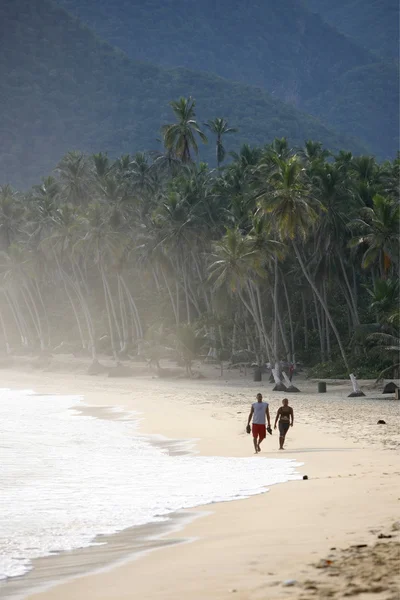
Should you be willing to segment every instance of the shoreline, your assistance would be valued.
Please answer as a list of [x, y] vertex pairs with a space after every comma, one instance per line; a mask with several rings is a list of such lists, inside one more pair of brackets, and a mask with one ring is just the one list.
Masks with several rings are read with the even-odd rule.
[[[196, 516], [207, 514], [204, 518], [193, 521], [180, 528], [179, 538], [195, 540], [190, 545], [190, 552], [182, 550], [180, 546], [166, 548], [177, 536], [165, 535], [162, 553], [152, 553], [140, 557], [140, 561], [127, 557], [122, 566], [112, 565], [98, 573], [87, 574], [43, 592], [27, 596], [40, 600], [79, 598], [124, 598], [129, 589], [126, 578], [133, 581], [142, 598], [172, 598], [179, 594], [190, 593], [193, 598], [204, 598], [205, 589], [199, 590], [185, 577], [172, 581], [168, 570], [177, 559], [192, 572], [200, 554], [211, 559], [204, 563], [205, 572], [212, 578], [210, 598], [226, 598], [231, 593], [225, 582], [240, 571], [235, 552], [238, 538], [246, 541], [246, 552], [241, 544], [240, 557], [256, 555], [250, 538], [255, 511], [274, 510], [288, 503], [288, 518], [279, 531], [265, 522], [268, 539], [279, 546], [285, 537], [289, 560], [303, 563], [306, 572], [308, 562], [314, 555], [324, 551], [335, 536], [335, 528], [328, 509], [323, 520], [329, 534], [325, 542], [296, 524], [296, 511], [300, 521], [307, 513], [302, 505], [293, 505], [293, 495], [309, 504], [309, 509], [325, 509], [326, 500], [341, 499], [338, 488], [352, 489], [361, 502], [372, 482], [378, 483], [372, 493], [378, 505], [376, 510], [368, 510], [362, 521], [373, 519], [372, 529], [389, 528], [400, 505], [393, 495], [400, 494], [395, 463], [392, 452], [365, 449], [353, 441], [343, 444], [343, 438], [331, 431], [322, 435], [310, 421], [309, 415], [300, 413], [293, 431], [293, 443], [289, 439], [286, 457], [305, 462], [305, 470], [311, 482], [293, 481], [283, 486], [272, 486], [269, 492], [242, 501], [214, 504], [210, 515], [210, 507], [195, 509]], [[247, 381], [234, 381], [226, 383], [219, 381], [159, 381], [148, 378], [140, 379], [113, 380], [77, 374], [25, 372], [3, 371], [4, 387], [31, 387], [37, 392], [65, 393], [67, 379], [69, 393], [83, 395], [85, 404], [96, 406], [113, 406], [142, 413], [138, 431], [144, 435], [156, 433], [179, 440], [197, 440], [199, 454], [210, 455], [241, 456], [249, 454], [250, 440], [242, 433], [243, 423], [254, 390], [265, 391], [266, 386]], [[211, 532], [221, 530], [221, 538], [228, 539], [236, 568], [225, 567], [230, 575], [213, 573], [211, 557], [217, 544], [219, 557], [227, 545], [219, 546]], [[349, 525], [341, 512], [342, 529], [339, 537], [345, 541], [371, 541], [374, 536], [359, 523], [348, 531]], [[155, 395], [162, 393], [162, 407], [169, 416], [163, 420], [146, 405], [146, 393], [150, 388]], [[146, 585], [146, 575], [156, 572], [172, 585], [170, 596], [160, 591], [157, 582], [150, 591]], [[279, 581], [286, 575], [278, 556], [268, 557], [274, 575], [262, 575], [273, 585], [279, 572]], [[253, 574], [249, 581], [249, 565], [244, 568], [242, 587], [251, 589], [258, 577]], [[297, 527], [297, 536], [305, 538], [298, 549], [291, 547], [289, 531]], [[281, 455], [267, 441], [262, 455], [274, 458]], [[187, 390], [203, 394], [201, 402], [186, 399]], [[118, 585], [118, 592], [110, 589], [110, 578], [121, 581], [125, 582]], [[177, 421], [184, 409], [190, 425]], [[215, 398], [208, 399], [216, 387], [217, 396], [224, 396], [220, 405]], [[232, 537], [228, 515], [235, 524], [236, 535]], [[368, 473], [361, 474], [359, 467], [364, 465], [370, 461]], [[386, 462], [387, 476], [379, 475], [380, 466]], [[249, 511], [249, 531], [239, 522], [246, 519]], [[268, 393], [277, 403], [283, 395]], [[316, 486], [324, 496], [317, 502]], [[229, 399], [233, 396], [245, 396], [238, 402]], [[297, 401], [297, 395], [289, 398], [294, 406]], [[385, 498], [389, 500], [389, 505], [381, 506]], [[109, 592], [104, 595], [104, 585], [108, 585]], [[323, 399], [324, 406], [330, 402], [327, 397]], [[132, 402], [131, 394], [137, 395]], [[312, 439], [312, 444], [303, 443]]]

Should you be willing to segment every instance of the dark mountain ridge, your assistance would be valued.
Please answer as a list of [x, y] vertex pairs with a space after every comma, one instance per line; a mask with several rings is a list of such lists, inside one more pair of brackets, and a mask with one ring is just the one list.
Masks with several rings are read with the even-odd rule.
[[[111, 3], [106, 0], [58, 0], [67, 8], [86, 22], [103, 38], [135, 59], [148, 60], [161, 66], [174, 67], [180, 66], [214, 73], [230, 80], [258, 86], [287, 103], [318, 116], [329, 125], [346, 133], [350, 131], [364, 142], [381, 157], [391, 157], [398, 149], [398, 139], [393, 131], [398, 132], [398, 72], [395, 65], [385, 62], [349, 36], [339, 32], [320, 15], [312, 12], [305, 1], [291, 0], [245, 0], [204, 0], [200, 3], [194, 0], [115, 0]], [[374, 103], [375, 90], [386, 99], [384, 116], [378, 102]], [[359, 19], [350, 11], [356, 30], [364, 12], [360, 8]], [[360, 86], [359, 69], [364, 69], [364, 78]], [[345, 113], [339, 118], [335, 117], [339, 110]], [[383, 8], [394, 0], [385, 0]]]
[[[0, 183], [10, 182], [19, 187], [30, 185], [49, 172], [65, 152], [74, 148], [89, 152], [107, 151], [113, 156], [157, 147], [160, 127], [174, 119], [168, 103], [182, 95], [196, 97], [199, 121], [222, 115], [241, 131], [229, 139], [229, 149], [238, 149], [242, 143], [266, 144], [276, 137], [287, 136], [292, 144], [301, 144], [308, 138], [322, 141], [333, 150], [344, 147], [360, 153], [366, 148], [356, 141], [337, 134], [317, 120], [286, 105], [257, 88], [230, 82], [213, 75], [181, 69], [162, 69], [150, 64], [132, 60], [100, 39], [56, 4], [48, 0], [3, 0], [0, 6], [1, 39], [0, 66], [0, 135], [2, 142], [0, 149]], [[211, 139], [207, 148], [202, 149], [202, 158], [213, 160], [214, 148]]]
[[350, 0], [307, 0], [307, 4], [310, 9], [321, 16], [326, 22], [354, 40], [361, 46], [379, 56], [397, 60], [399, 47], [399, 4], [398, 0]]

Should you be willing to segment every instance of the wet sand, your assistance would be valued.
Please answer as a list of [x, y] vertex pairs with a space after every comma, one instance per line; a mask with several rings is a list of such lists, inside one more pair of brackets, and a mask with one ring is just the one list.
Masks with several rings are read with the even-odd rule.
[[[342, 598], [348, 594], [363, 599], [364, 592], [355, 578], [350, 579], [346, 564], [360, 565], [364, 587], [369, 587], [368, 600], [394, 600], [399, 589], [400, 557], [398, 545], [399, 534], [391, 528], [400, 517], [400, 428], [399, 423], [400, 403], [384, 395], [370, 382], [360, 382], [368, 397], [349, 399], [350, 382], [328, 382], [328, 394], [316, 394], [317, 383], [297, 379], [295, 383], [303, 393], [288, 396], [295, 411], [295, 426], [289, 432], [284, 456], [305, 463], [300, 471], [309, 477], [308, 481], [295, 481], [271, 487], [270, 492], [242, 501], [218, 504], [195, 511], [206, 516], [190, 521], [177, 532], [153, 531], [164, 535], [161, 550], [130, 560], [145, 548], [146, 535], [129, 529], [111, 538], [106, 545], [81, 551], [88, 559], [76, 558], [73, 553], [40, 560], [41, 577], [49, 584], [71, 576], [74, 565], [80, 565], [79, 577], [28, 597], [37, 600], [115, 600], [136, 598], [153, 600], [189, 596], [193, 599], [258, 598]], [[206, 455], [246, 456], [252, 453], [251, 439], [244, 432], [249, 406], [258, 390], [262, 391], [270, 403], [273, 415], [285, 394], [271, 392], [272, 385], [266, 382], [254, 383], [236, 371], [220, 377], [219, 368], [202, 368], [207, 378], [203, 380], [161, 380], [144, 371], [131, 379], [110, 379], [102, 375], [94, 378], [79, 372], [39, 372], [25, 368], [20, 371], [2, 370], [3, 387], [32, 388], [39, 393], [79, 393], [89, 406], [103, 408], [115, 406], [142, 413], [140, 429], [143, 434], [159, 434], [175, 440], [196, 439], [195, 450]], [[279, 457], [277, 435], [275, 431], [264, 443], [262, 456]], [[317, 569], [316, 564], [333, 554], [335, 567]], [[350, 547], [367, 543], [362, 552]], [[384, 419], [388, 425], [377, 426], [377, 419]], [[381, 533], [395, 537], [377, 540]], [[182, 526], [178, 516], [173, 526]], [[193, 539], [189, 545], [176, 543]]]

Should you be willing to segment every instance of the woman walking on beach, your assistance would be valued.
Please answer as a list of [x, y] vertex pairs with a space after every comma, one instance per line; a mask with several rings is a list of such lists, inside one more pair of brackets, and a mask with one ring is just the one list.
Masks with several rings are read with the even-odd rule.
[[294, 413], [292, 407], [289, 406], [289, 402], [286, 397], [282, 402], [282, 406], [278, 410], [276, 416], [274, 427], [276, 430], [278, 420], [279, 418], [279, 438], [280, 450], [284, 449], [285, 438], [289, 427], [293, 427], [294, 417]]

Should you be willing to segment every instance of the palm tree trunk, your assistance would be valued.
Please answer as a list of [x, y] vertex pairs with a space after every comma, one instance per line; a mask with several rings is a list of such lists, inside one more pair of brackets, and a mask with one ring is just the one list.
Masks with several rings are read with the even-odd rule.
[[180, 320], [180, 293], [179, 284], [177, 279], [175, 279], [176, 293], [176, 298], [177, 316], [177, 323], [179, 326]]
[[[261, 325], [253, 309], [246, 300], [243, 295], [241, 291], [241, 290], [238, 289], [238, 295], [243, 304], [248, 311], [251, 316], [252, 316], [254, 323], [257, 329], [260, 342], [262, 342], [263, 338], [263, 334]], [[256, 351], [256, 355], [258, 356], [258, 354]], [[253, 345], [254, 347], [254, 342]]]
[[233, 357], [236, 351], [237, 332], [236, 315], [234, 315], [233, 322], [232, 334], [231, 349], [231, 356]]
[[292, 315], [291, 306], [285, 281], [285, 279], [282, 274], [282, 280], [284, 292], [288, 310], [289, 324], [290, 329], [291, 351], [291, 360], [293, 364], [296, 364], [295, 352], [294, 335]]
[[268, 344], [272, 347], [270, 340], [266, 332], [263, 320], [263, 316], [261, 306], [261, 299], [258, 285], [254, 285], [256, 292], [257, 298], [257, 302], [256, 300], [253, 289], [250, 283], [247, 284], [249, 293], [250, 303], [252, 305], [249, 305], [243, 296], [242, 292], [238, 292], [240, 298], [250, 313], [256, 325], [258, 332], [261, 346], [265, 351], [269, 361], [270, 359], [270, 354]]
[[123, 344], [122, 334], [116, 312], [114, 300], [111, 293], [110, 287], [108, 282], [107, 277], [103, 268], [104, 281], [107, 291], [109, 299], [109, 304], [111, 309], [111, 313], [113, 317], [115, 323], [117, 335], [118, 335], [119, 341], [120, 350], [122, 350]]
[[282, 320], [280, 314], [279, 307], [277, 307], [277, 315], [279, 330], [283, 344], [283, 345], [285, 349], [287, 360], [290, 361], [291, 359], [291, 354], [289, 345], [286, 334], [283, 327]]
[[118, 293], [119, 309], [121, 318], [122, 334], [123, 338], [122, 343], [121, 352], [125, 352], [127, 348], [128, 340], [128, 330], [127, 317], [125, 308], [125, 304], [123, 296], [122, 287], [119, 274], [117, 274], [117, 285]]
[[[97, 360], [96, 340], [96, 336], [93, 321], [88, 303], [81, 288], [80, 282], [75, 270], [75, 263], [78, 268], [78, 273], [82, 278], [82, 273], [78, 265], [71, 259], [72, 270], [74, 275], [75, 279], [68, 277], [72, 287], [74, 288], [77, 295], [80, 301], [83, 313], [85, 317], [87, 326], [91, 349], [91, 352], [93, 361]], [[88, 286], [84, 286], [86, 290]]]
[[69, 291], [66, 280], [63, 273], [63, 269], [61, 267], [57, 254], [53, 247], [53, 254], [55, 258], [58, 269], [59, 274], [63, 283], [64, 288], [68, 299], [69, 299], [77, 324], [83, 350], [86, 349], [86, 342], [83, 334], [83, 330], [80, 321], [78, 312], [76, 308], [75, 303]]
[[5, 322], [3, 316], [3, 312], [0, 308], [0, 319], [1, 327], [3, 332], [4, 342], [6, 350], [6, 354], [8, 355], [12, 352], [10, 347], [8, 334], [6, 329]]
[[191, 253], [193, 260], [198, 276], [200, 284], [200, 288], [202, 291], [206, 306], [208, 312], [211, 312], [211, 304], [209, 299], [207, 293], [206, 285], [204, 283], [204, 279], [202, 276], [199, 264], [193, 251], [191, 251]]
[[19, 303], [18, 296], [14, 289], [12, 290], [12, 294], [16, 311], [24, 332], [26, 344], [25, 342], [25, 346], [30, 346], [32, 342], [31, 334], [30, 329], [26, 320], [23, 312]]
[[171, 303], [176, 323], [177, 326], [178, 324], [178, 319], [177, 312], [174, 299], [172, 293], [171, 289], [164, 271], [162, 267], [160, 268], [163, 276], [168, 293]]
[[322, 327], [319, 311], [319, 308], [316, 296], [314, 292], [313, 291], [313, 295], [315, 311], [320, 342], [321, 358], [321, 362], [325, 362], [326, 359], [325, 354], [325, 346], [324, 341], [325, 343]]
[[353, 310], [355, 319], [355, 325], [359, 325], [360, 323], [358, 312], [358, 309], [356, 300], [354, 296], [353, 291], [349, 282], [343, 260], [340, 254], [339, 255], [339, 260], [344, 278], [352, 305]]
[[183, 283], [186, 307], [187, 317], [187, 323], [190, 324], [191, 322], [190, 316], [190, 312], [189, 299], [187, 282], [186, 275], [186, 270], [184, 266], [183, 265], [182, 271]]
[[300, 253], [296, 243], [293, 239], [292, 241], [292, 245], [294, 249], [296, 256], [304, 275], [312, 288], [327, 316], [329, 323], [336, 338], [340, 351], [343, 361], [347, 371], [350, 372], [350, 371], [345, 351], [338, 331], [329, 311], [329, 310], [312, 278], [308, 272], [303, 261]]
[[278, 360], [278, 318], [277, 314], [278, 298], [278, 261], [275, 255], [274, 262], [274, 292], [273, 296], [274, 310], [274, 323], [273, 332], [274, 352], [275, 362], [279, 361]]
[[348, 291], [343, 282], [339, 282], [347, 307], [351, 317], [350, 326], [350, 330], [355, 328], [359, 323], [357, 323], [357, 317], [354, 312], [354, 307], [349, 295]]
[[[329, 322], [326, 315], [324, 315], [325, 323], [326, 346], [328, 360], [330, 361], [332, 357], [331, 356], [330, 334], [329, 329]], [[326, 283], [324, 279], [323, 282], [323, 293], [324, 301], [328, 307], [327, 296], [326, 287]]]
[[109, 326], [111, 346], [113, 357], [116, 363], [118, 360], [115, 343], [114, 333], [111, 314], [111, 310], [110, 308], [107, 288], [104, 271], [102, 264], [99, 266], [102, 279], [105, 302], [108, 322]]
[[50, 322], [48, 316], [48, 312], [46, 308], [40, 288], [40, 287], [36, 279], [35, 280], [35, 286], [43, 311], [45, 317], [47, 333], [47, 345], [50, 349], [51, 345], [51, 333]]
[[302, 292], [302, 305], [303, 309], [304, 329], [304, 349], [308, 351], [308, 322], [306, 304], [304, 292]]
[[17, 312], [16, 307], [15, 307], [11, 297], [4, 289], [3, 292], [9, 306], [15, 322], [20, 336], [22, 346], [26, 346], [27, 344], [27, 340], [24, 334], [22, 323], [20, 321]]
[[34, 329], [36, 332], [39, 342], [41, 351], [42, 350], [44, 350], [43, 341], [39, 324], [37, 323], [36, 316], [33, 311], [29, 297], [30, 296], [27, 296], [24, 290], [24, 285], [22, 285], [20, 289], [21, 289], [21, 294], [29, 313]]
[[123, 276], [121, 274], [121, 282], [125, 290], [131, 310], [134, 315], [136, 325], [137, 329], [137, 336], [139, 340], [143, 340], [143, 330], [138, 310], [136, 304]]
[[40, 343], [41, 349], [43, 351], [45, 347], [43, 332], [40, 318], [36, 303], [30, 290], [28, 284], [25, 284], [25, 288], [27, 292], [36, 318], [37, 324]]

